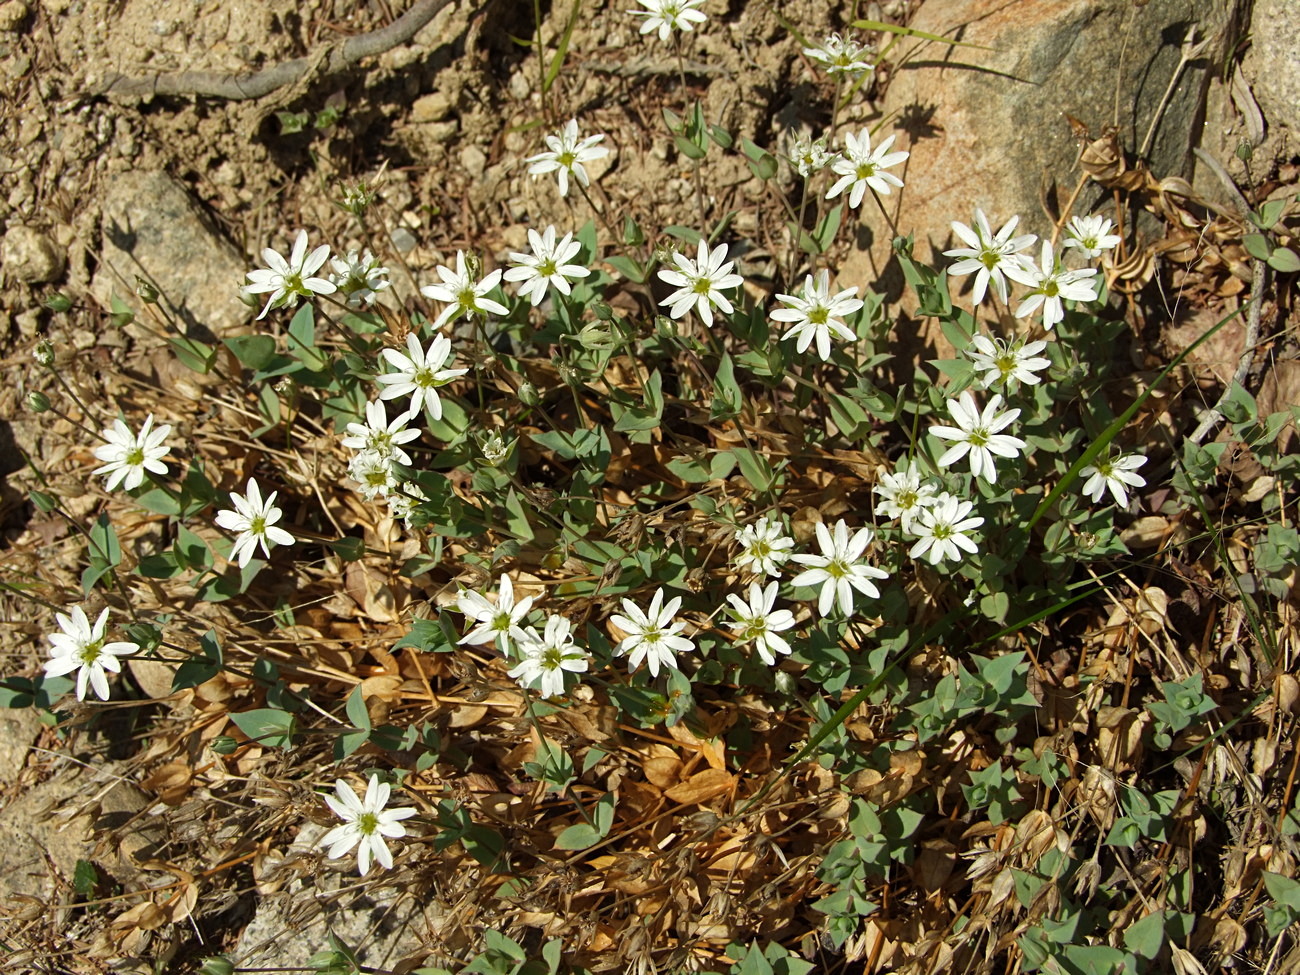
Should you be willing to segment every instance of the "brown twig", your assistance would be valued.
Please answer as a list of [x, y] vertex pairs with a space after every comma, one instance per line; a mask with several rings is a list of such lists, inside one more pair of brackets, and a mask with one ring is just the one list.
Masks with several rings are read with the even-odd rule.
[[365, 34], [355, 36], [310, 55], [289, 60], [257, 72], [239, 75], [216, 72], [190, 71], [140, 78], [118, 74], [108, 77], [96, 90], [96, 94], [187, 96], [203, 96], [233, 100], [257, 99], [299, 81], [312, 71], [325, 75], [338, 73], [365, 58], [378, 55], [408, 41], [452, 0], [418, 0], [409, 10], [387, 26]]

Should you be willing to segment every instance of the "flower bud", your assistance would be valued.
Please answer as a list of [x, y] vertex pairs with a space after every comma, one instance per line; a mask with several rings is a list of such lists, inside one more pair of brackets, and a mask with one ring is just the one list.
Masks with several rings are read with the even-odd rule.
[[54, 312], [67, 312], [72, 306], [72, 300], [66, 295], [60, 292], [52, 292], [44, 298], [45, 307]]
[[238, 742], [233, 737], [225, 735], [218, 735], [211, 739], [209, 746], [213, 752], [219, 755], [232, 755], [239, 746]]
[[518, 397], [521, 403], [526, 406], [533, 407], [537, 406], [540, 401], [539, 393], [535, 385], [529, 381], [525, 381], [520, 386], [518, 392]]
[[51, 402], [45, 394], [39, 391], [32, 391], [27, 398], [27, 406], [34, 412], [39, 414], [51, 410]]
[[136, 274], [136, 279], [135, 292], [138, 297], [147, 304], [152, 304], [157, 302], [159, 298], [159, 291], [153, 284], [140, 276]]
[[42, 366], [48, 367], [52, 365], [54, 361], [54, 350], [50, 342], [46, 340], [41, 340], [37, 345], [34, 351], [33, 356], [37, 363]]

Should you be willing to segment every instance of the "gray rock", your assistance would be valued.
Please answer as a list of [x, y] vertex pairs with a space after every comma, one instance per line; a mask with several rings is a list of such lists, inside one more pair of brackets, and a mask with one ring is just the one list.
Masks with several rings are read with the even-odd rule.
[[396, 961], [422, 947], [425, 924], [419, 904], [392, 886], [375, 888], [374, 894], [338, 895], [339, 887], [356, 885], [355, 860], [326, 861], [317, 849], [326, 829], [308, 822], [290, 846], [281, 864], [268, 862], [262, 874], [274, 876], [282, 867], [286, 873], [301, 874], [307, 865], [301, 860], [319, 860], [312, 879], [293, 879], [280, 891], [262, 896], [253, 917], [242, 932], [231, 957], [242, 968], [303, 966], [312, 955], [329, 947], [328, 938], [331, 931], [346, 945], [356, 951], [359, 961], [372, 967], [391, 968]]
[[8, 274], [14, 279], [29, 284], [43, 284], [54, 280], [62, 273], [64, 266], [64, 255], [49, 237], [34, 228], [19, 224], [9, 228], [0, 244], [0, 260]]
[[[1117, 124], [1121, 143], [1130, 153], [1139, 149], [1180, 56], [1180, 47], [1191, 25], [1197, 22], [1201, 38], [1219, 35], [1228, 15], [1219, 6], [1184, 0], [1156, 0], [1140, 5], [1124, 0], [947, 0], [923, 5], [912, 27], [988, 48], [929, 46], [890, 82], [882, 114], [898, 120], [877, 135], [899, 134], [895, 149], [908, 149], [912, 157], [893, 171], [906, 181], [906, 188], [885, 200], [902, 233], [916, 232], [916, 256], [925, 263], [951, 245], [951, 220], [972, 224], [974, 207], [981, 206], [996, 229], [1013, 214], [1021, 216], [1020, 232], [1048, 233], [1051, 227], [1040, 203], [1044, 188], [1059, 207], [1071, 196], [1080, 171], [1075, 164], [1079, 149], [1065, 115], [1082, 121], [1096, 137], [1106, 125]], [[1157, 130], [1149, 156], [1156, 176], [1189, 175], [1195, 126], [1214, 51], [1185, 71]], [[865, 285], [897, 299], [901, 293], [901, 274], [884, 272], [890, 258], [889, 229], [871, 200], [862, 203], [858, 248], [840, 269], [840, 286]], [[1101, 192], [1094, 184], [1079, 197], [1074, 212], [1085, 213], [1098, 204]]]
[[154, 284], [162, 294], [160, 301], [196, 338], [208, 334], [221, 337], [238, 332], [253, 314], [238, 296], [248, 267], [236, 248], [217, 233], [186, 187], [165, 173], [156, 171], [133, 171], [117, 175], [107, 189], [102, 214], [102, 259], [91, 285], [93, 296], [107, 308], [114, 293], [136, 307], [140, 302], [134, 297], [137, 274]]
[[1243, 70], [1250, 82], [1254, 94], [1269, 123], [1300, 132], [1300, 5], [1293, 0], [1256, 0], [1251, 19], [1251, 49], [1243, 65]]

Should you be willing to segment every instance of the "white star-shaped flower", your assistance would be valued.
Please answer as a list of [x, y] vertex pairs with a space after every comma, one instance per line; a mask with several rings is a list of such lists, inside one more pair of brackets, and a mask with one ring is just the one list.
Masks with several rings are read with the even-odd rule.
[[977, 273], [971, 301], [977, 305], [983, 301], [988, 285], [992, 283], [994, 292], [1004, 304], [1008, 301], [1007, 275], [1019, 280], [1015, 272], [1021, 272], [1029, 266], [1029, 259], [1019, 253], [1038, 239], [1033, 234], [1011, 237], [1020, 217], [1014, 216], [995, 234], [991, 231], [988, 219], [978, 206], [975, 210], [975, 230], [955, 220], [951, 224], [952, 231], [967, 246], [944, 251], [945, 256], [962, 258], [949, 268], [949, 275], [958, 276]]
[[63, 632], [49, 635], [51, 659], [43, 665], [47, 677], [63, 676], [77, 669], [76, 692], [77, 699], [84, 701], [88, 684], [100, 700], [108, 700], [110, 693], [105, 671], [120, 672], [121, 666], [116, 657], [132, 654], [140, 649], [138, 644], [130, 642], [105, 642], [105, 628], [109, 611], [105, 607], [92, 627], [81, 607], [74, 607], [69, 615], [56, 613], [56, 620]]
[[629, 666], [632, 671], [638, 670], [643, 662], [647, 664], [652, 677], [657, 677], [662, 666], [677, 668], [676, 654], [694, 652], [695, 644], [688, 638], [676, 635], [687, 626], [683, 621], [674, 621], [674, 617], [681, 604], [681, 597], [675, 597], [664, 604], [664, 589], [658, 588], [647, 610], [643, 611], [630, 599], [625, 598], [621, 601], [624, 614], [611, 616], [611, 622], [627, 635], [615, 646], [614, 655], [629, 654]]
[[881, 195], [890, 195], [892, 187], [904, 187], [903, 180], [884, 170], [905, 161], [910, 155], [908, 151], [888, 152], [897, 138], [891, 134], [873, 151], [871, 147], [869, 130], [864, 129], [857, 135], [846, 133], [844, 154], [831, 163], [832, 171], [841, 177], [828, 191], [826, 199], [833, 199], [848, 189], [850, 207], [855, 209], [860, 206], [868, 187]]
[[531, 626], [524, 631], [524, 638], [516, 642], [515, 650], [523, 656], [521, 662], [507, 672], [524, 687], [538, 690], [543, 698], [554, 698], [565, 692], [565, 673], [586, 673], [589, 661], [588, 654], [575, 644], [570, 620], [558, 615], [550, 615], [541, 635]]
[[577, 119], [570, 119], [560, 133], [544, 137], [549, 150], [529, 157], [525, 161], [529, 164], [527, 172], [532, 176], [556, 172], [561, 197], [567, 197], [570, 174], [585, 188], [591, 184], [584, 164], [608, 156], [609, 149], [598, 144], [605, 138], [603, 134], [579, 138]]
[[413, 332], [407, 335], [406, 352], [389, 348], [383, 350], [383, 358], [398, 371], [377, 376], [376, 381], [384, 387], [380, 395], [381, 400], [395, 399], [409, 394], [411, 398], [408, 413], [415, 414], [424, 406], [435, 421], [442, 418], [442, 405], [437, 389], [466, 374], [469, 370], [465, 368], [456, 369], [443, 367], [450, 361], [454, 361], [450, 341], [445, 335], [435, 335], [426, 351]]
[[1146, 485], [1145, 478], [1133, 472], [1147, 462], [1147, 457], [1140, 455], [1113, 454], [1109, 451], [1093, 464], [1084, 467], [1080, 474], [1088, 479], [1083, 486], [1083, 493], [1091, 498], [1093, 502], [1100, 502], [1104, 493], [1108, 488], [1118, 506], [1125, 508], [1128, 504], [1127, 487], [1141, 487]]
[[823, 169], [840, 155], [828, 150], [825, 136], [814, 140], [808, 137], [795, 137], [790, 145], [790, 161], [800, 176], [806, 179]]
[[795, 626], [795, 618], [789, 610], [774, 610], [779, 584], [774, 580], [763, 589], [755, 581], [749, 585], [747, 602], [735, 594], [727, 594], [726, 599], [731, 605], [731, 613], [734, 618], [740, 642], [745, 643], [753, 642], [763, 662], [770, 666], [776, 665], [776, 654], [787, 655], [791, 653], [791, 646], [779, 633]]
[[628, 11], [635, 16], [641, 16], [646, 18], [640, 28], [640, 33], [644, 35], [657, 30], [661, 41], [667, 41], [672, 30], [692, 31], [694, 24], [703, 23], [707, 20], [706, 14], [696, 9], [704, 0], [637, 0], [647, 9]]
[[555, 226], [548, 226], [540, 236], [534, 229], [527, 230], [532, 254], [512, 252], [508, 256], [518, 264], [505, 271], [504, 280], [512, 282], [522, 282], [518, 290], [520, 297], [529, 298], [534, 308], [540, 304], [551, 286], [567, 297], [572, 293], [568, 278], [583, 278], [591, 274], [590, 270], [582, 265], [569, 263], [580, 252], [581, 244], [573, 238], [572, 233], [567, 233], [557, 241]]
[[805, 352], [815, 339], [818, 354], [824, 362], [830, 358], [832, 336], [842, 341], [853, 342], [857, 336], [842, 322], [842, 317], [853, 314], [862, 308], [864, 302], [856, 297], [857, 287], [841, 291], [832, 297], [829, 292], [829, 271], [822, 269], [815, 280], [809, 274], [800, 295], [777, 295], [777, 299], [791, 307], [773, 310], [769, 316], [776, 322], [796, 323], [781, 336], [783, 340], [797, 338], [796, 350], [800, 353]]
[[912, 533], [918, 536], [918, 540], [909, 551], [909, 556], [915, 559], [924, 556], [933, 566], [946, 559], [961, 561], [963, 551], [973, 555], [978, 550], [975, 542], [965, 534], [983, 524], [984, 519], [978, 516], [968, 517], [974, 505], [969, 501], [961, 501], [946, 492], [937, 497], [932, 505], [923, 510], [913, 524]]
[[903, 531], [910, 531], [912, 523], [922, 510], [934, 503], [937, 489], [933, 484], [923, 483], [919, 472], [909, 462], [895, 472], [883, 475], [879, 483], [872, 488], [873, 492], [879, 499], [876, 506], [878, 512], [888, 518], [899, 518]]
[[1052, 360], [1037, 355], [1046, 349], [1047, 343], [1043, 341], [1009, 343], [1001, 338], [991, 339], [981, 333], [972, 338], [972, 347], [965, 350], [964, 354], [971, 358], [977, 370], [983, 373], [981, 380], [986, 388], [1009, 384], [1012, 380], [1034, 386], [1042, 381], [1036, 372], [1048, 368]]
[[1040, 267], [1027, 266], [1013, 272], [1009, 268], [1007, 274], [1030, 288], [1015, 313], [1018, 319], [1032, 314], [1041, 307], [1044, 328], [1050, 330], [1064, 318], [1063, 300], [1082, 301], [1094, 301], [1097, 297], [1095, 281], [1091, 280], [1098, 272], [1093, 268], [1065, 270], [1056, 264], [1050, 241], [1042, 241]]
[[461, 590], [457, 596], [457, 609], [480, 624], [459, 640], [458, 644], [482, 645], [494, 642], [503, 653], [509, 653], [512, 644], [526, 639], [527, 635], [521, 624], [533, 605], [534, 597], [526, 597], [516, 602], [514, 597], [512, 581], [508, 575], [502, 574], [499, 579], [498, 595], [495, 604], [479, 593], [469, 590]]
[[95, 469], [94, 474], [107, 474], [106, 489], [112, 491], [120, 484], [127, 490], [133, 490], [143, 483], [146, 470], [160, 475], [167, 473], [167, 466], [161, 462], [170, 452], [170, 448], [162, 444], [173, 428], [165, 423], [153, 429], [153, 414], [149, 413], [137, 437], [120, 418], [114, 420], [112, 426], [103, 430], [101, 435], [107, 443], [95, 448], [93, 452], [96, 458], [107, 463]]
[[728, 315], [734, 311], [733, 305], [722, 292], [744, 285], [743, 277], [732, 272], [734, 262], [727, 260], [728, 247], [724, 243], [710, 250], [705, 239], [698, 242], [697, 261], [692, 261], [680, 253], [674, 251], [670, 256], [678, 270], [664, 269], [658, 270], [658, 278], [679, 289], [659, 303], [670, 306], [670, 314], [673, 319], [682, 319], [693, 307], [707, 326], [713, 326], [712, 307], [715, 305]]
[[779, 519], [762, 516], [754, 524], [741, 527], [736, 534], [736, 542], [741, 546], [741, 552], [734, 560], [737, 568], [769, 576], [780, 576], [780, 566], [790, 558], [789, 550], [794, 547], [794, 540], [785, 535], [784, 528]]
[[407, 424], [416, 416], [414, 412], [401, 413], [389, 423], [383, 399], [368, 402], [365, 408], [366, 424], [347, 423], [346, 430], [349, 435], [342, 440], [343, 446], [360, 451], [370, 451], [383, 456], [387, 456], [402, 464], [409, 466], [412, 462], [411, 457], [399, 446], [419, 438], [419, 429], [408, 429]]
[[1065, 249], [1075, 248], [1083, 258], [1090, 260], [1099, 256], [1105, 251], [1118, 246], [1122, 241], [1122, 237], [1110, 233], [1112, 221], [1102, 216], [1095, 215], [1071, 217], [1066, 229], [1066, 238], [1063, 245]]
[[1013, 422], [1021, 412], [1019, 408], [1002, 411], [1003, 396], [995, 393], [981, 413], [971, 391], [964, 391], [959, 400], [947, 400], [949, 412], [957, 426], [938, 425], [931, 427], [930, 432], [935, 436], [955, 443], [936, 461], [941, 469], [970, 454], [970, 471], [974, 477], [983, 477], [990, 483], [996, 483], [996, 470], [994, 455], [1013, 458], [1026, 446], [1025, 441], [999, 432]]
[[394, 453], [382, 453], [372, 450], [362, 450], [351, 458], [348, 465], [348, 476], [358, 484], [359, 491], [367, 501], [373, 501], [377, 498], [387, 498], [398, 489], [402, 482], [394, 468], [394, 464], [397, 459]]
[[275, 526], [282, 516], [282, 510], [274, 505], [278, 492], [272, 492], [264, 501], [256, 479], [249, 478], [245, 496], [232, 492], [230, 499], [235, 508], [218, 511], [214, 522], [221, 528], [239, 533], [230, 553], [229, 560], [237, 563], [242, 569], [252, 559], [259, 544], [266, 558], [270, 558], [270, 548], [276, 545], [291, 545], [295, 540], [290, 532]]
[[870, 46], [861, 44], [852, 38], [843, 38], [837, 33], [832, 33], [826, 37], [821, 47], [803, 48], [804, 55], [824, 65], [829, 74], [845, 73], [854, 75], [873, 70], [874, 66], [870, 59], [874, 52]]
[[841, 518], [831, 530], [822, 521], [816, 524], [816, 533], [821, 555], [794, 555], [791, 560], [809, 567], [791, 580], [793, 587], [822, 585], [817, 609], [823, 617], [829, 615], [837, 601], [841, 612], [846, 616], [852, 616], [855, 598], [854, 590], [872, 598], [879, 598], [880, 592], [872, 580], [888, 578], [888, 572], [860, 561], [875, 534], [868, 528], [859, 529], [850, 539], [847, 523]]
[[457, 250], [455, 271], [443, 265], [437, 266], [436, 271], [442, 280], [442, 284], [425, 286], [420, 289], [422, 295], [447, 305], [433, 323], [433, 329], [440, 329], [444, 323], [457, 317], [485, 316], [489, 313], [500, 315], [508, 315], [508, 308], [500, 303], [485, 297], [502, 279], [502, 271], [497, 268], [477, 283], [467, 269], [464, 252]]
[[397, 839], [405, 836], [407, 831], [400, 821], [415, 815], [417, 810], [413, 808], [385, 809], [391, 793], [391, 786], [380, 782], [378, 776], [370, 776], [364, 799], [360, 799], [343, 778], [336, 780], [334, 796], [322, 796], [330, 809], [345, 822], [326, 833], [319, 843], [326, 851], [329, 859], [341, 858], [357, 846], [358, 873], [362, 876], [368, 874], [372, 859], [386, 869], [392, 869], [393, 859], [384, 837]]
[[295, 304], [297, 296], [311, 297], [315, 294], [333, 294], [337, 289], [333, 282], [314, 275], [328, 259], [330, 246], [324, 243], [308, 254], [306, 230], [299, 230], [288, 260], [271, 248], [265, 248], [261, 255], [268, 266], [247, 273], [248, 283], [242, 290], [248, 295], [270, 293], [267, 301], [257, 320], [263, 319], [272, 307]]
[[368, 249], [359, 255], [355, 250], [349, 252], [345, 259], [333, 258], [331, 264], [334, 270], [332, 280], [350, 308], [359, 308], [373, 304], [379, 292], [390, 287], [391, 282], [387, 280], [388, 268], [380, 264]]

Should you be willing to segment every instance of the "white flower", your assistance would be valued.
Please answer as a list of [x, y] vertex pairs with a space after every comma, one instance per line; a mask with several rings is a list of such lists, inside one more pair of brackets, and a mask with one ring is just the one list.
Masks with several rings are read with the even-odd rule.
[[1128, 503], [1127, 486], [1142, 487], [1146, 485], [1145, 479], [1133, 471], [1147, 462], [1147, 457], [1140, 455], [1115, 455], [1108, 450], [1105, 456], [1097, 460], [1095, 464], [1084, 467], [1079, 474], [1089, 478], [1081, 490], [1095, 502], [1100, 502], [1105, 491], [1109, 489], [1117, 504], [1123, 509]]
[[870, 60], [873, 50], [869, 45], [860, 44], [852, 38], [842, 39], [838, 33], [832, 33], [824, 41], [822, 47], [803, 48], [803, 53], [808, 57], [825, 65], [827, 72], [831, 74], [841, 73], [856, 74], [871, 70], [875, 67]]
[[850, 190], [849, 207], [856, 208], [861, 204], [868, 186], [880, 195], [890, 195], [892, 186], [903, 187], [903, 180], [883, 170], [905, 161], [911, 153], [905, 151], [889, 152], [896, 138], [894, 134], [885, 139], [875, 150], [871, 150], [869, 130], [864, 129], [856, 136], [851, 133], [846, 134], [844, 155], [831, 163], [832, 171], [841, 177], [828, 191], [826, 199], [833, 199], [846, 190]]
[[249, 478], [245, 496], [234, 493], [229, 497], [235, 509], [227, 509], [217, 512], [214, 522], [221, 528], [239, 533], [230, 553], [229, 561], [238, 563], [241, 568], [245, 567], [252, 558], [259, 544], [269, 560], [271, 547], [278, 545], [291, 545], [296, 539], [287, 531], [274, 525], [282, 518], [282, 511], [274, 505], [278, 492], [272, 492], [266, 499], [262, 499], [260, 488], [255, 479]]
[[864, 302], [856, 297], [857, 287], [841, 291], [831, 298], [829, 291], [829, 272], [824, 269], [818, 273], [815, 285], [811, 275], [807, 276], [801, 295], [777, 295], [777, 299], [791, 307], [774, 310], [769, 316], [775, 321], [797, 323], [783, 334], [782, 339], [797, 338], [796, 350], [804, 353], [815, 339], [819, 356], [824, 362], [830, 358], [832, 335], [843, 341], [854, 342], [857, 336], [842, 322], [842, 317], [855, 313], [862, 308]]
[[345, 259], [333, 258], [331, 264], [334, 270], [333, 282], [345, 299], [349, 308], [357, 308], [374, 303], [377, 293], [390, 287], [390, 282], [386, 279], [389, 272], [367, 248], [360, 256], [355, 250], [350, 251]]
[[1081, 257], [1090, 260], [1119, 245], [1122, 241], [1122, 237], [1110, 233], [1112, 221], [1099, 215], [1073, 216], [1067, 225], [1064, 249], [1077, 248]]
[[565, 673], [582, 673], [588, 670], [588, 654], [574, 643], [570, 620], [558, 615], [550, 615], [541, 636], [531, 627], [525, 629], [524, 638], [516, 642], [516, 649], [524, 656], [520, 663], [508, 671], [509, 676], [516, 680], [524, 687], [538, 690], [544, 698], [557, 697], [565, 692]]
[[386, 408], [382, 400], [368, 402], [365, 409], [367, 424], [347, 423], [346, 430], [349, 435], [342, 440], [342, 445], [355, 450], [370, 451], [383, 456], [389, 456], [401, 464], [408, 465], [412, 463], [411, 457], [399, 446], [420, 437], [419, 429], [409, 429], [405, 426], [415, 417], [414, 411], [400, 414], [390, 423], [387, 418]]
[[506, 440], [498, 431], [483, 437], [480, 442], [480, 451], [484, 462], [493, 467], [499, 467], [508, 461], [517, 443], [517, 439]]
[[982, 525], [985, 520], [981, 517], [967, 517], [973, 508], [973, 502], [961, 501], [946, 492], [937, 497], [933, 504], [922, 511], [914, 523], [912, 533], [918, 535], [918, 540], [909, 551], [910, 558], [919, 558], [924, 555], [933, 566], [946, 558], [956, 561], [962, 560], [961, 549], [971, 554], [977, 553], [977, 546], [965, 533]]
[[806, 179], [823, 169], [835, 159], [839, 158], [839, 154], [828, 150], [825, 136], [815, 140], [805, 137], [796, 137], [790, 145], [790, 160], [801, 177]]
[[517, 291], [520, 297], [529, 298], [534, 308], [542, 302], [550, 285], [567, 297], [572, 292], [567, 278], [581, 278], [590, 275], [590, 270], [582, 265], [569, 263], [579, 252], [581, 245], [567, 232], [557, 243], [555, 226], [548, 226], [542, 235], [531, 229], [527, 232], [533, 254], [510, 252], [509, 257], [518, 264], [504, 273], [504, 281], [523, 282]]
[[459, 640], [458, 644], [480, 645], [495, 642], [503, 653], [508, 653], [513, 641], [521, 641], [527, 638], [521, 623], [532, 607], [535, 597], [526, 597], [516, 602], [514, 598], [513, 585], [508, 575], [502, 574], [500, 578], [497, 599], [495, 605], [481, 594], [470, 590], [461, 590], [457, 596], [457, 607], [462, 613], [476, 621], [479, 625]]
[[673, 319], [681, 319], [693, 306], [708, 327], [713, 325], [712, 305], [717, 305], [725, 314], [731, 314], [735, 308], [721, 292], [744, 285], [744, 277], [731, 272], [734, 262], [726, 260], [728, 246], [722, 243], [710, 251], [705, 239], [698, 242], [697, 258], [694, 262], [678, 252], [672, 252], [671, 257], [679, 270], [660, 269], [657, 277], [679, 289], [659, 303], [670, 306], [670, 314]]
[[779, 519], [762, 516], [754, 524], [741, 527], [736, 534], [736, 541], [741, 547], [741, 553], [734, 559], [737, 569], [748, 569], [756, 573], [771, 576], [779, 576], [781, 565], [789, 559], [789, 550], [795, 545], [794, 540], [785, 535], [783, 525]]
[[77, 669], [76, 692], [77, 699], [84, 701], [88, 684], [100, 700], [108, 700], [110, 693], [105, 671], [120, 672], [121, 667], [117, 657], [132, 654], [140, 649], [138, 644], [130, 642], [105, 642], [105, 627], [109, 611], [106, 607], [92, 627], [81, 607], [74, 607], [70, 615], [56, 614], [56, 619], [63, 632], [49, 635], [51, 659], [43, 665], [47, 677], [63, 676]]
[[1030, 385], [1037, 385], [1041, 380], [1036, 371], [1048, 368], [1051, 364], [1051, 360], [1036, 355], [1046, 349], [1046, 342], [1042, 341], [1009, 343], [1001, 338], [991, 339], [981, 333], [972, 338], [972, 348], [966, 349], [964, 354], [972, 359], [977, 370], [983, 372], [982, 381], [986, 389], [1015, 380]]
[[335, 780], [335, 796], [324, 795], [328, 807], [345, 822], [326, 833], [320, 841], [329, 859], [336, 859], [347, 854], [359, 844], [357, 855], [359, 875], [368, 874], [372, 858], [387, 870], [393, 867], [393, 859], [384, 837], [396, 839], [406, 835], [406, 828], [400, 821], [415, 815], [418, 810], [411, 808], [385, 809], [392, 789], [388, 784], [380, 782], [378, 776], [370, 776], [364, 800], [359, 799], [350, 786], [342, 779]]
[[984, 300], [987, 286], [992, 283], [995, 294], [1004, 304], [1008, 301], [1007, 274], [1020, 281], [1014, 273], [1029, 267], [1029, 259], [1018, 252], [1031, 245], [1037, 238], [1031, 234], [1012, 238], [1011, 235], [1018, 223], [1020, 217], [1014, 216], [994, 235], [984, 213], [978, 206], [975, 210], [975, 230], [955, 220], [951, 224], [952, 231], [967, 246], [943, 252], [945, 256], [963, 258], [949, 268], [949, 275], [961, 276], [977, 272], [972, 299], [977, 306]]
[[407, 352], [387, 348], [383, 350], [383, 358], [399, 371], [377, 376], [376, 381], [386, 387], [380, 394], [381, 400], [395, 399], [409, 394], [411, 398], [409, 412], [415, 414], [425, 405], [433, 420], [442, 418], [442, 404], [436, 389], [465, 374], [470, 370], [443, 368], [449, 361], [453, 361], [450, 339], [440, 334], [435, 335], [427, 351], [422, 348], [415, 334], [407, 335]]
[[428, 499], [423, 490], [419, 485], [412, 483], [401, 485], [401, 491], [392, 490], [385, 496], [390, 515], [394, 519], [402, 519], [407, 530], [411, 529], [411, 518], [414, 508]]
[[924, 508], [934, 504], [937, 489], [933, 484], [923, 483], [919, 472], [909, 463], [895, 472], [883, 475], [880, 482], [871, 489], [880, 498], [876, 508], [884, 517], [899, 518], [902, 530], [910, 532], [913, 521]]
[[793, 587], [822, 585], [817, 609], [824, 616], [829, 615], [837, 600], [841, 611], [846, 616], [852, 616], [855, 597], [854, 590], [873, 598], [879, 598], [880, 592], [872, 580], [888, 578], [888, 572], [860, 562], [875, 534], [868, 528], [859, 529], [850, 539], [847, 523], [841, 518], [831, 531], [822, 521], [816, 524], [816, 534], [822, 555], [793, 555], [792, 560], [809, 567], [791, 580]]
[[468, 317], [475, 315], [486, 316], [489, 312], [498, 315], [507, 315], [509, 308], [485, 296], [498, 284], [502, 277], [502, 271], [498, 269], [491, 272], [480, 281], [475, 282], [467, 269], [464, 252], [457, 250], [455, 271], [441, 264], [436, 269], [442, 280], [441, 284], [422, 287], [420, 291], [425, 297], [447, 304], [434, 322], [433, 328], [438, 329], [447, 321], [461, 315]]
[[1050, 241], [1042, 241], [1040, 268], [1029, 266], [1013, 274], [1008, 268], [1008, 275], [1031, 288], [1015, 313], [1017, 318], [1029, 316], [1041, 306], [1044, 329], [1051, 330], [1064, 316], [1062, 300], [1085, 301], [1097, 300], [1096, 283], [1090, 279], [1098, 273], [1094, 268], [1064, 270], [1056, 265]]
[[696, 9], [704, 0], [637, 0], [647, 10], [632, 10], [628, 13], [646, 18], [640, 29], [640, 33], [644, 35], [657, 30], [661, 41], [668, 41], [671, 30], [693, 31], [693, 24], [703, 23], [708, 19], [704, 13]]
[[609, 149], [598, 145], [604, 138], [603, 134], [579, 139], [577, 119], [570, 119], [559, 134], [544, 137], [549, 150], [529, 157], [525, 160], [529, 165], [527, 172], [535, 176], [556, 171], [561, 196], [567, 196], [569, 186], [568, 178], [571, 173], [583, 188], [591, 185], [584, 164], [608, 156]]
[[360, 492], [367, 501], [373, 501], [377, 497], [387, 497], [397, 490], [401, 482], [393, 466], [396, 458], [392, 453], [386, 454], [371, 450], [363, 450], [351, 458], [348, 465], [348, 476], [358, 484]]
[[299, 229], [288, 260], [271, 248], [264, 248], [262, 256], [268, 267], [255, 269], [247, 274], [250, 283], [243, 287], [245, 295], [271, 293], [257, 320], [263, 319], [271, 308], [296, 303], [296, 295], [310, 297], [314, 294], [332, 294], [337, 290], [335, 284], [324, 278], [314, 276], [328, 258], [330, 248], [326, 243], [307, 253], [307, 232]]
[[165, 424], [153, 428], [153, 414], [149, 413], [138, 436], [132, 433], [121, 419], [114, 419], [112, 427], [103, 429], [101, 436], [108, 443], [95, 448], [93, 452], [96, 458], [107, 463], [95, 469], [94, 474], [107, 474], [106, 490], [114, 490], [119, 484], [132, 491], [143, 483], [146, 470], [158, 474], [167, 474], [167, 466], [161, 462], [170, 452], [170, 448], [162, 444], [171, 431], [171, 425]]
[[940, 467], [946, 467], [969, 453], [971, 474], [976, 477], [983, 477], [991, 483], [996, 483], [996, 470], [994, 455], [1015, 458], [1026, 443], [1018, 438], [999, 433], [1020, 415], [1020, 408], [1000, 411], [1003, 400], [1002, 394], [995, 394], [981, 413], [971, 391], [964, 391], [959, 400], [947, 400], [948, 409], [957, 426], [938, 425], [931, 427], [930, 432], [939, 438], [956, 442], [936, 461]]
[[738, 626], [739, 632], [738, 638], [742, 643], [754, 642], [761, 659], [769, 666], [776, 665], [776, 654], [788, 655], [792, 652], [789, 643], [777, 633], [794, 627], [795, 621], [793, 614], [788, 610], [774, 610], [779, 584], [773, 580], [764, 590], [754, 581], [749, 586], [747, 603], [735, 594], [728, 594], [726, 598], [731, 605], [731, 612]]
[[617, 655], [629, 654], [629, 668], [635, 672], [646, 661], [652, 677], [657, 677], [661, 667], [666, 665], [678, 670], [675, 653], [691, 653], [696, 649], [692, 640], [676, 635], [687, 626], [685, 622], [674, 622], [674, 617], [681, 604], [681, 597], [675, 597], [664, 604], [664, 589], [658, 588], [647, 610], [643, 612], [631, 599], [625, 598], [621, 601], [625, 615], [613, 615], [610, 621], [627, 635], [619, 643], [613, 652]]

